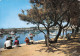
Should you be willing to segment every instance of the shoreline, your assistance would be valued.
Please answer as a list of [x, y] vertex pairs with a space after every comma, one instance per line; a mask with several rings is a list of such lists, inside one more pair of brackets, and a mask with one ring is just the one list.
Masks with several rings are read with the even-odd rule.
[[[45, 43], [45, 39], [36, 41], [33, 40], [34, 43], [32, 44], [44, 44]], [[2, 48], [0, 48], [0, 52], [7, 50], [10, 50], [8, 49], [4, 49], [4, 47]], [[23, 43], [18, 45], [22, 46], [25, 46], [27, 44], [25, 43]], [[63, 38], [61, 39], [60, 38], [57, 40], [67, 40], [66, 38], [64, 39]], [[16, 48], [14, 44], [12, 47], [15, 48]], [[54, 38], [50, 38], [53, 40], [54, 40]]]
[[[45, 43], [45, 39], [42, 40], [34, 41], [33, 40], [34, 43], [32, 44], [44, 44]], [[0, 48], [0, 52], [7, 50], [10, 50], [8, 49], [4, 49], [4, 47], [2, 48]], [[27, 44], [25, 43], [21, 44], [18, 45], [20, 46], [25, 46]], [[16, 48], [14, 44], [12, 47], [15, 48]], [[54, 40], [54, 38], [50, 38], [53, 40]], [[61, 40], [63, 39], [59, 39], [57, 40]], [[66, 40], [66, 39], [65, 38], [65, 40]]]
[[[44, 43], [45, 40], [37, 40], [39, 41], [34, 41], [34, 44], [37, 44]], [[7, 50], [10, 50], [8, 49], [4, 49], [4, 47], [2, 48], [0, 48], [0, 52]], [[19, 44], [19, 46], [23, 46], [27, 44], [25, 43], [21, 44]], [[16, 48], [14, 44], [12, 47], [12, 48]]]
[[[23, 44], [19, 44], [23, 47], [16, 47], [12, 49], [7, 49], [3, 51], [0, 52], [1, 56], [27, 56], [25, 55], [30, 56], [53, 56], [51, 55], [57, 56], [55, 55], [60, 56], [74, 56], [72, 55], [79, 56], [80, 54], [80, 50], [79, 52], [80, 48], [80, 43], [78, 41], [78, 37], [74, 37], [77, 38], [72, 40], [66, 41], [65, 41], [62, 39], [57, 39], [60, 40], [58, 43], [51, 44], [50, 48], [48, 50], [47, 47], [46, 48], [45, 44], [33, 44], [29, 45]], [[43, 41], [45, 40], [41, 40], [39, 41]]]
[[[0, 52], [7, 50], [10, 50], [8, 49], [0, 48]], [[26, 45], [25, 42], [24, 44], [20, 44], [20, 46], [22, 46]], [[15, 45], [13, 45], [12, 48], [15, 48]]]

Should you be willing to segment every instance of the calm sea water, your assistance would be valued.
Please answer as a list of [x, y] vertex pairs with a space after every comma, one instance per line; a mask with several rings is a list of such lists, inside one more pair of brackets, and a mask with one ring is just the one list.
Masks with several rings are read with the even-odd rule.
[[[15, 35], [20, 37], [18, 39], [20, 44], [26, 43], [24, 41], [26, 37], [27, 36], [30, 40], [29, 34], [31, 33], [27, 32], [28, 33], [20, 32], [22, 33], [16, 33]], [[33, 37], [34, 41], [43, 40], [45, 38], [43, 33], [39, 32], [41, 33], [37, 34]], [[7, 33], [6, 35], [0, 36], [0, 48], [3, 48], [4, 46], [4, 42], [6, 41], [6, 37], [9, 35]], [[56, 36], [50, 36], [50, 38], [54, 38]], [[71, 33], [70, 29], [69, 31], [66, 32]], [[13, 39], [13, 43], [14, 45], [14, 41]], [[54, 30], [53, 34], [55, 32]], [[56, 33], [57, 35], [57, 30]], [[65, 31], [64, 34], [65, 36]], [[46, 32], [46, 31], [45, 30], [45, 32]], [[62, 36], [62, 33], [61, 34]]]

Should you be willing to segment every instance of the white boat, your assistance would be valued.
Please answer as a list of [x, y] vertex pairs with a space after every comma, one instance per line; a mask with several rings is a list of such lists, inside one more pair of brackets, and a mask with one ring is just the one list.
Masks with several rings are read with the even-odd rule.
[[0, 35], [2, 35], [4, 34], [0, 32]]
[[16, 34], [12, 31], [8, 34], [12, 35]]
[[54, 32], [55, 33], [50, 32], [51, 37], [52, 36], [56, 36], [58, 34]]

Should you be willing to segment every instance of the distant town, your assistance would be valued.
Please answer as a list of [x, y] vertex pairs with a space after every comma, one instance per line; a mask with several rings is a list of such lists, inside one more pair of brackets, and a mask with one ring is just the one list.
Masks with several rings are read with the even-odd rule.
[[[16, 32], [20, 31], [18, 32], [23, 31], [27, 31], [34, 30], [38, 30], [38, 28], [36, 27], [32, 27], [28, 28], [13, 28], [3, 29], [5, 28], [0, 29], [0, 32], [4, 32], [7, 33], [12, 31]], [[53, 27], [51, 28], [49, 29], [51, 30], [58, 30], [58, 27]], [[45, 28], [44, 27], [40, 27], [41, 30], [45, 30]], [[69, 27], [68, 30], [71, 30], [71, 27]], [[66, 26], [65, 31], [67, 28]]]

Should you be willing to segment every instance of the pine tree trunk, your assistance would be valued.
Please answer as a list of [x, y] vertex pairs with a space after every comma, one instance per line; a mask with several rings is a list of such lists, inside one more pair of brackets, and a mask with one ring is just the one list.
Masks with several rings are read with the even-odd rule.
[[47, 32], [46, 43], [47, 41], [47, 46], [49, 49], [49, 30], [48, 28]]
[[72, 27], [72, 33], [74, 33], [74, 29]]
[[47, 47], [47, 35], [45, 35], [45, 43]]
[[76, 30], [76, 34], [79, 30], [79, 27], [77, 25]]
[[67, 28], [66, 30], [66, 37], [67, 35]]
[[63, 28], [63, 40], [65, 40], [64, 32], [65, 30]]
[[62, 29], [63, 28], [60, 28], [58, 33], [55, 39], [54, 38], [54, 42], [57, 42], [57, 40], [59, 37], [61, 33]]

